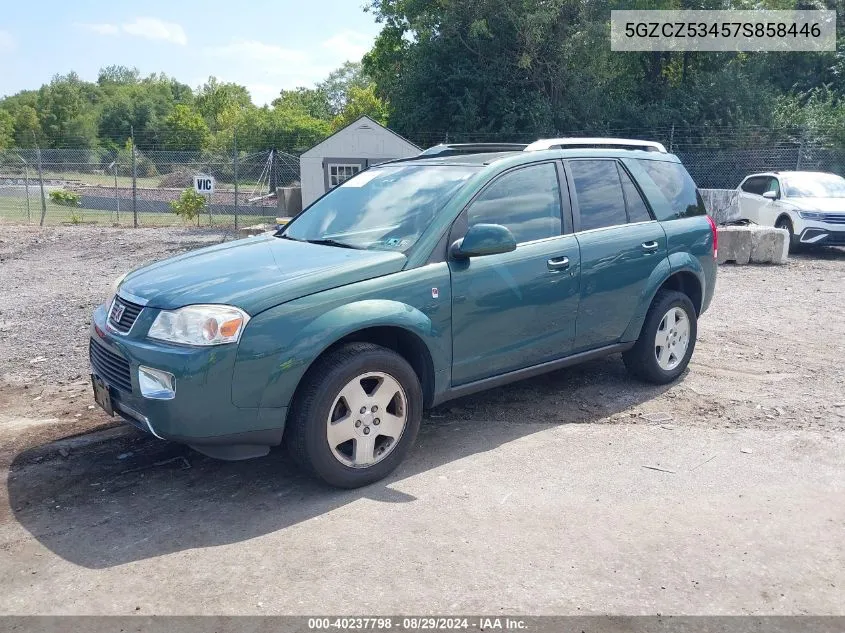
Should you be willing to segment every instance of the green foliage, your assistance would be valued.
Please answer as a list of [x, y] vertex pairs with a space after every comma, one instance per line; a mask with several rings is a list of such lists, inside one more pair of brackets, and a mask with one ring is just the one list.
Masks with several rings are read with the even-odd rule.
[[353, 89], [362, 89], [372, 84], [371, 80], [364, 71], [361, 63], [348, 61], [339, 68], [329, 74], [325, 80], [317, 85], [317, 92], [321, 94], [325, 102], [327, 111], [326, 115], [312, 114], [318, 118], [328, 118], [340, 115], [348, 101], [350, 93]]
[[163, 142], [163, 149], [172, 150], [202, 150], [209, 144], [211, 134], [204, 118], [196, 111], [185, 105], [176, 105], [170, 114], [165, 118], [161, 127]]
[[186, 221], [189, 221], [198, 217], [204, 210], [206, 206], [206, 199], [203, 195], [198, 193], [192, 188], [186, 188], [181, 194], [179, 198], [169, 203], [172, 211]]
[[332, 120], [332, 130], [336, 131], [350, 124], [362, 116], [366, 115], [384, 125], [387, 121], [387, 104], [376, 95], [374, 84], [364, 86], [351, 86], [342, 111]]
[[5, 110], [0, 110], [0, 149], [5, 149], [11, 147], [14, 143], [14, 118]]
[[[771, 126], [778, 96], [792, 94], [801, 109], [809, 106], [808, 92], [827, 84], [840, 100], [844, 94], [842, 53], [696, 53], [692, 52], [612, 53], [608, 44], [610, 9], [704, 9], [725, 8], [724, 0], [470, 0], [458, 3], [429, 0], [369, 0], [367, 8], [383, 26], [372, 50], [364, 57], [363, 68], [376, 84], [376, 94], [388, 103], [391, 127], [412, 138], [444, 133], [485, 133], [496, 139], [522, 138], [614, 128], [645, 131], [674, 125], [683, 133], [706, 135], [708, 129], [729, 126], [736, 129]], [[732, 8], [796, 8], [795, 0], [731, 0]], [[837, 0], [820, 0], [817, 4], [833, 9]]]
[[49, 197], [52, 202], [59, 205], [74, 207], [78, 207], [81, 206], [81, 195], [75, 192], [64, 190], [54, 190], [49, 192]]

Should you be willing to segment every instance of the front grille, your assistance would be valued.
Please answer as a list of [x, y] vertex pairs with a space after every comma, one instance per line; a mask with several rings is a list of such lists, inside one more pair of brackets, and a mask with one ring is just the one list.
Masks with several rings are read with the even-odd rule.
[[821, 219], [821, 221], [832, 224], [845, 224], [845, 214], [834, 214], [824, 214]]
[[92, 367], [97, 375], [110, 385], [123, 391], [132, 393], [130, 366], [129, 362], [91, 338], [89, 342], [89, 354]]
[[[144, 306], [129, 302], [117, 296], [116, 296], [109, 310], [108, 323], [116, 330], [122, 333], [128, 333], [131, 329]], [[115, 318], [118, 314], [120, 318]]]

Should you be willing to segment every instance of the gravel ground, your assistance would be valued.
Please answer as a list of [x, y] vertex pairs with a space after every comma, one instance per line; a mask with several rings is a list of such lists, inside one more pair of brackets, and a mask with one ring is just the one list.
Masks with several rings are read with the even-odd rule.
[[845, 251], [830, 249], [794, 256], [785, 267], [722, 266], [713, 305], [699, 323], [699, 341], [689, 371], [673, 385], [654, 388], [629, 379], [618, 355], [456, 401], [429, 412], [412, 455], [388, 480], [357, 491], [330, 491], [296, 472], [279, 450], [260, 460], [230, 464], [208, 459], [188, 449], [134, 433], [94, 445], [48, 442], [114, 423], [93, 406], [88, 380], [87, 333], [91, 310], [108, 296], [112, 280], [127, 269], [228, 237], [205, 230], [1, 227], [0, 232], [0, 472], [6, 483], [0, 499], [0, 613], [348, 613], [449, 612], [593, 614], [843, 614], [845, 573], [842, 527], [845, 523], [845, 316]]
[[0, 368], [0, 380], [13, 384], [65, 384], [87, 373], [87, 335], [91, 313], [97, 305], [107, 300], [112, 291], [112, 284], [118, 276], [139, 266], [189, 250], [231, 239], [231, 234], [212, 229], [180, 228], [159, 229], [155, 228], [129, 229], [97, 227], [57, 227], [40, 230], [26, 226], [0, 225]]

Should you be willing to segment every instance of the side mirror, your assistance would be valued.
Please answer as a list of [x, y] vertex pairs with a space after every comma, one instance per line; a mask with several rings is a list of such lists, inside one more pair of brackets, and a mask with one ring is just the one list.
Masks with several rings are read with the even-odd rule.
[[777, 192], [773, 191], [766, 191], [761, 195], [765, 198], [771, 200], [775, 200], [779, 197], [778, 196]]
[[450, 248], [450, 254], [453, 259], [460, 259], [510, 252], [516, 250], [516, 241], [509, 229], [504, 226], [496, 224], [477, 224], [469, 228], [464, 238], [455, 241]]

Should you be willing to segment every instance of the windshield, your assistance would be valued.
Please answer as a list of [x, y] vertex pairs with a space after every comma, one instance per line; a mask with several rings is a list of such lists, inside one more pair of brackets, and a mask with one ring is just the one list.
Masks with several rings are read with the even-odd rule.
[[805, 198], [845, 198], [845, 178], [832, 174], [791, 175], [785, 180], [784, 187], [786, 197]]
[[357, 248], [406, 251], [416, 242], [441, 208], [479, 168], [472, 166], [440, 165], [388, 165], [381, 167], [373, 167], [344, 182], [308, 208], [285, 229], [281, 236], [292, 239], [326, 243]]

